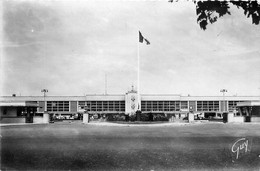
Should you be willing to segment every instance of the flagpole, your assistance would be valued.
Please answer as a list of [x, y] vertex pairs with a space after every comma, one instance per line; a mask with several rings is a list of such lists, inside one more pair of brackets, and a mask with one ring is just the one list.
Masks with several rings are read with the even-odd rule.
[[140, 104], [140, 47], [139, 36], [139, 32], [138, 30], [138, 34], [137, 49], [137, 92], [138, 100], [137, 98], [138, 102], [138, 111], [140, 107], [140, 106], [139, 102]]

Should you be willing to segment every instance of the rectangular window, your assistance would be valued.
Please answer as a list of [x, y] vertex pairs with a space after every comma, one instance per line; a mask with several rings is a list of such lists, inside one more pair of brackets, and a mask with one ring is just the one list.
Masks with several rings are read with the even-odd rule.
[[109, 111], [115, 111], [114, 102], [115, 101], [110, 101], [108, 102], [109, 106], [108, 107]]
[[181, 109], [188, 109], [188, 101], [181, 101]]
[[216, 112], [214, 111], [219, 111], [219, 101], [197, 101], [197, 111], [204, 111], [208, 112], [209, 111]]
[[188, 109], [188, 102], [186, 101], [181, 102], [179, 101], [142, 101], [141, 103], [142, 111], [178, 111], [180, 110], [180, 106], [182, 103], [182, 109]]
[[78, 102], [79, 106], [79, 107], [87, 105], [90, 112], [91, 111], [99, 111], [97, 112], [105, 111], [103, 112], [112, 111], [118, 111], [116, 112], [122, 111], [120, 112], [125, 111], [125, 102], [123, 101], [89, 101], [83, 102], [85, 101], [80, 101]]
[[120, 102], [119, 101], [115, 101], [115, 111], [120, 111]]
[[172, 111], [176, 111], [175, 101], [170, 101], [170, 103], [169, 110]]
[[158, 102], [156, 101], [152, 101], [153, 108], [151, 109], [154, 111], [158, 111]]
[[152, 102], [151, 101], [147, 101], [147, 106], [146, 104], [147, 111], [152, 111], [153, 110], [152, 107]]
[[78, 101], [78, 105], [81, 106], [85, 106], [86, 102], [84, 101]]
[[163, 111], [163, 101], [158, 101], [158, 109], [159, 111]]
[[229, 112], [233, 112], [234, 110], [238, 110], [237, 103], [242, 101], [228, 101], [228, 106]]
[[120, 101], [120, 111], [125, 111], [125, 101]]
[[175, 109], [176, 111], [180, 111], [180, 101], [175, 101]]
[[164, 111], [170, 111], [169, 107], [170, 109], [170, 102], [168, 101], [164, 101]]
[[197, 111], [202, 111], [203, 110], [202, 107], [202, 101], [197, 101]]
[[96, 105], [97, 107], [97, 111], [102, 111], [102, 101], [97, 101]]
[[90, 104], [90, 111], [97, 111], [97, 101], [91, 101]]
[[69, 101], [47, 101], [47, 111], [58, 111], [60, 112], [69, 111]]
[[213, 108], [214, 106], [214, 111], [219, 111], [220, 110], [219, 107], [219, 101], [214, 101], [214, 105]]
[[147, 101], [141, 101], [141, 107], [142, 111], [147, 111], [146, 105], [147, 103]]
[[103, 101], [103, 111], [108, 111], [108, 102], [107, 101]]
[[87, 109], [89, 112], [91, 109], [91, 102], [89, 101], [80, 101], [78, 102], [78, 106], [79, 108], [77, 109]]

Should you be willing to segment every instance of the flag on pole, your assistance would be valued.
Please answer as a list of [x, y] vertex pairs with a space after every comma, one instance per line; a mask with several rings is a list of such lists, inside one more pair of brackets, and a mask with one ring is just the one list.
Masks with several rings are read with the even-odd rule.
[[139, 42], [142, 43], [143, 43], [144, 40], [148, 46], [150, 43], [147, 39], [143, 37], [140, 31], [139, 32]]

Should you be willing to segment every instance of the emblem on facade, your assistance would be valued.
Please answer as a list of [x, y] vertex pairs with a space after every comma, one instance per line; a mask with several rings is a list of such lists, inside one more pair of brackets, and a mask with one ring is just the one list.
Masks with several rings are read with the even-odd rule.
[[133, 94], [131, 97], [132, 102], [133, 101], [135, 101], [135, 96]]
[[133, 109], [135, 109], [135, 104], [132, 104], [131, 107]]

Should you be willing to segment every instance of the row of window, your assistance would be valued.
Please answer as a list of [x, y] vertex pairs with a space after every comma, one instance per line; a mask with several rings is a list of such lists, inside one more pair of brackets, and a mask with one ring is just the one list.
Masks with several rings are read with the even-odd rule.
[[219, 101], [197, 101], [197, 111], [219, 111], [220, 109]]
[[111, 111], [124, 112], [125, 110], [125, 101], [79, 101], [78, 104], [80, 109], [85, 109], [89, 111]]
[[47, 101], [47, 111], [69, 111], [69, 101]]
[[238, 102], [242, 102], [240, 101], [230, 101], [229, 100], [228, 105], [229, 112], [231, 112], [235, 110], [238, 110], [237, 105]]
[[[179, 111], [183, 109], [188, 111], [188, 101], [141, 101], [141, 107], [142, 111]], [[118, 111], [122, 112], [125, 111], [125, 101], [79, 101], [78, 104], [78, 109], [86, 109], [89, 111]], [[199, 111], [220, 111], [220, 101], [197, 101], [197, 106], [196, 110]], [[54, 111], [67, 112], [70, 110], [69, 107], [69, 101], [47, 101], [47, 111]], [[228, 107], [229, 111], [232, 111], [236, 109], [236, 104], [241, 101], [228, 101]]]
[[141, 107], [142, 111], [180, 111], [180, 109], [188, 109], [188, 102], [186, 101], [141, 101]]

